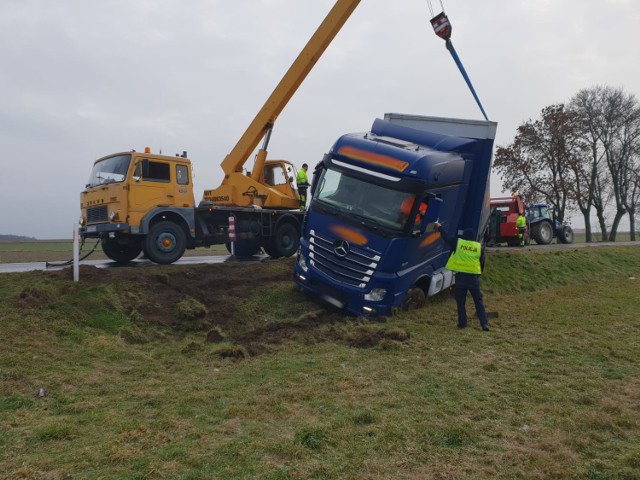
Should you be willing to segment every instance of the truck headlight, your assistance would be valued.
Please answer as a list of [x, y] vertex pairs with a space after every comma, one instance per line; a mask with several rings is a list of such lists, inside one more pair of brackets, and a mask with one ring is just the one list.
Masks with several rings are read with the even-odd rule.
[[117, 220], [118, 217], [118, 213], [114, 211], [111, 211], [109, 217], [111, 221], [113, 221]]
[[371, 292], [364, 295], [364, 299], [368, 301], [382, 301], [384, 298], [386, 294], [386, 289], [382, 288], [375, 288], [371, 290]]
[[79, 220], [78, 221], [79, 225], [84, 226], [85, 224], [85, 220], [84, 216], [80, 216]]
[[306, 261], [303, 255], [299, 255], [298, 258], [298, 265], [302, 271], [306, 272], [308, 271], [308, 267], [306, 263]]

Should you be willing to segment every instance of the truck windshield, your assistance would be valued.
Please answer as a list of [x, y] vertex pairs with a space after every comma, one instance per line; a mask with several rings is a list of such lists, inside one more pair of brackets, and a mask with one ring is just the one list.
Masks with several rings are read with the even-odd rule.
[[108, 183], [122, 182], [125, 178], [128, 170], [131, 159], [131, 155], [120, 155], [116, 156], [110, 157], [95, 163], [86, 186], [86, 188]]
[[378, 185], [355, 178], [335, 170], [327, 169], [322, 172], [313, 200], [322, 204], [327, 205], [351, 218], [360, 221], [364, 221], [371, 226], [378, 227], [399, 232], [403, 230], [409, 218], [409, 214], [416, 198], [415, 194], [401, 191]]

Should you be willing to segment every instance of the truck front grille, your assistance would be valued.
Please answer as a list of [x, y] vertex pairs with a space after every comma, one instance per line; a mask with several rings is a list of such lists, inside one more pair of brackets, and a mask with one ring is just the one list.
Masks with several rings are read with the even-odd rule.
[[87, 224], [103, 223], [108, 221], [108, 209], [106, 205], [92, 207], [87, 209]]
[[309, 257], [311, 265], [340, 284], [362, 289], [366, 288], [381, 259], [381, 253], [370, 249], [352, 245], [340, 239], [330, 239], [317, 234], [313, 229], [310, 233]]

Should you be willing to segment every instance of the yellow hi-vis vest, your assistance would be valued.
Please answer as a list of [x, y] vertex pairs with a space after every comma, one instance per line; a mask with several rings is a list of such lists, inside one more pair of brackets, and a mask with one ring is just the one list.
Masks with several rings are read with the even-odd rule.
[[297, 178], [296, 180], [297, 184], [308, 184], [308, 178], [307, 174], [304, 169], [302, 169], [298, 171]]
[[450, 257], [445, 267], [446, 268], [452, 271], [475, 274], [481, 274], [481, 267], [480, 263], [481, 251], [481, 243], [462, 239], [458, 239], [456, 249]]
[[524, 216], [519, 216], [517, 219], [516, 223], [516, 227], [519, 228], [525, 228], [526, 226], [526, 220]]

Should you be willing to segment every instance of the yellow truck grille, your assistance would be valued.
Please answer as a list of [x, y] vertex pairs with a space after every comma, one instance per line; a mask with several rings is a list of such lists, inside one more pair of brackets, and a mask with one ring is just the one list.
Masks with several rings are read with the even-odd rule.
[[108, 221], [108, 209], [106, 205], [92, 207], [87, 209], [87, 224], [103, 223]]

